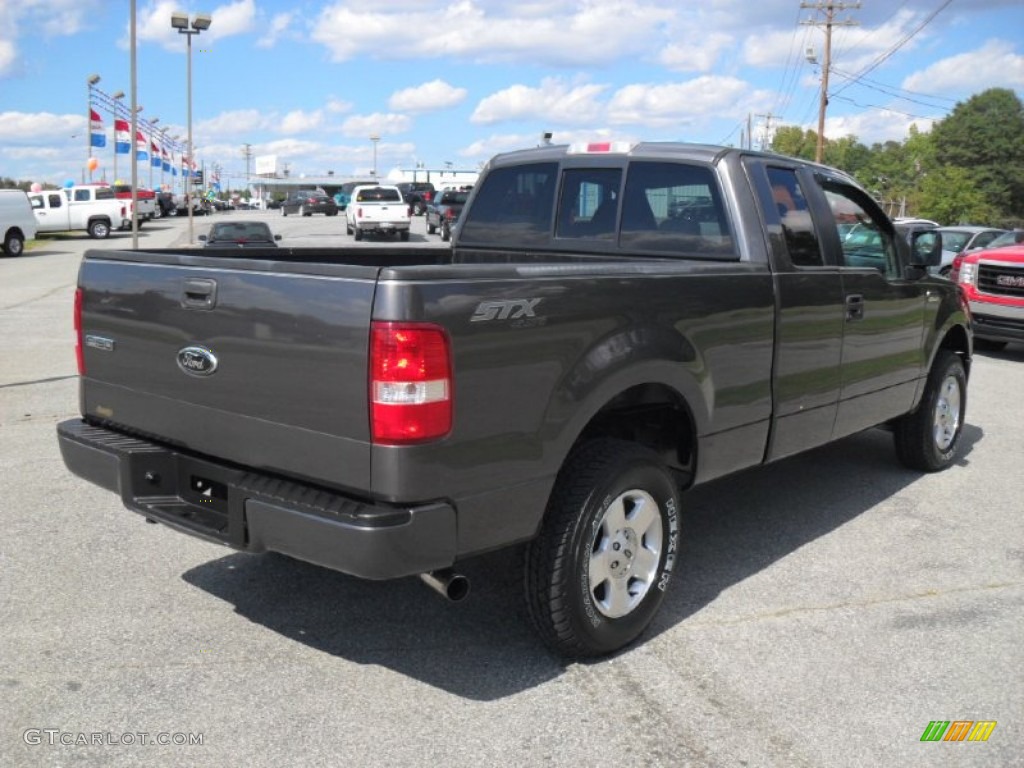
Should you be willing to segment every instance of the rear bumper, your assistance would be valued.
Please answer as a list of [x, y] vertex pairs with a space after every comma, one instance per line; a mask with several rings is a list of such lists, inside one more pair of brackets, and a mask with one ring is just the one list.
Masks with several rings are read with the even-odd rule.
[[57, 428], [60, 451], [68, 469], [82, 478], [119, 495], [126, 508], [185, 533], [247, 552], [273, 551], [362, 578], [385, 579], [418, 574], [450, 566], [454, 562], [456, 547], [456, 513], [448, 503], [433, 503], [411, 506], [376, 505], [309, 485], [213, 461], [78, 420], [60, 423]]
[[363, 232], [388, 232], [401, 231], [410, 229], [410, 222], [407, 220], [400, 220], [392, 222], [381, 222], [362, 220], [357, 220], [354, 225]]

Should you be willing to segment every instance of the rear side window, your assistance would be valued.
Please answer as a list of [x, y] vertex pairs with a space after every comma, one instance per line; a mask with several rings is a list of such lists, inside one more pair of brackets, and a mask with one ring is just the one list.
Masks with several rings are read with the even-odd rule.
[[[95, 188], [95, 199], [100, 200], [107, 200], [116, 199], [116, 194], [111, 188]], [[88, 193], [85, 194], [87, 195], [85, 199], [88, 199]], [[129, 187], [128, 189], [129, 193], [131, 191]]]
[[791, 263], [798, 267], [823, 266], [824, 260], [820, 244], [812, 219], [807, 200], [795, 171], [791, 169], [770, 167], [767, 172], [774, 202], [780, 219]]
[[487, 174], [461, 227], [459, 238], [463, 244], [502, 245], [514, 244], [520, 246], [543, 245], [547, 243], [551, 230], [558, 163], [537, 163], [494, 169]]
[[706, 166], [678, 163], [637, 161], [630, 164], [624, 195], [619, 245], [623, 248], [717, 258], [736, 258], [736, 246], [716, 177], [712, 169]]

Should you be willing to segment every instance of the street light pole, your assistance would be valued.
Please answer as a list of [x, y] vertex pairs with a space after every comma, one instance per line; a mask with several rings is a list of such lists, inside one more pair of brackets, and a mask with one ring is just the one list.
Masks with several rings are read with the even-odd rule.
[[208, 30], [213, 20], [210, 15], [199, 13], [192, 20], [190, 30], [188, 15], [183, 12], [176, 11], [171, 14], [171, 26], [180, 33], [187, 35], [187, 146], [189, 175], [186, 184], [186, 202], [188, 210], [189, 224], [189, 245], [194, 243], [194, 189], [192, 115], [192, 36], [200, 34], [204, 30]]
[[373, 145], [373, 162], [372, 175], [375, 181], [377, 180], [377, 146], [381, 136], [374, 134], [369, 137]]
[[[86, 162], [86, 168], [89, 172], [89, 181], [91, 181], [92, 170], [88, 168], [88, 162], [92, 155], [92, 92], [93, 88], [102, 78], [97, 74], [93, 74], [87, 78], [87, 99], [86, 122], [86, 128], [85, 133], [87, 149]], [[85, 170], [83, 170], [82, 178], [85, 182]]]

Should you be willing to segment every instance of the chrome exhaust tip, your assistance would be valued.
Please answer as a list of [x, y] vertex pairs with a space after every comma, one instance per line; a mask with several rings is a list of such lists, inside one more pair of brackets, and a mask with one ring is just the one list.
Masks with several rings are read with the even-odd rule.
[[420, 579], [430, 587], [451, 602], [459, 602], [468, 596], [470, 589], [470, 583], [468, 578], [450, 569], [443, 569], [436, 571], [419, 574]]

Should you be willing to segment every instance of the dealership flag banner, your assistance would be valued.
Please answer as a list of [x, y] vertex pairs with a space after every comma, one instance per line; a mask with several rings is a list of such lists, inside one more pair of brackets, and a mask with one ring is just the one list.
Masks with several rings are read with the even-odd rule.
[[170, 156], [166, 147], [162, 147], [161, 152], [162, 168], [160, 169], [164, 172], [167, 172], [171, 170], [171, 160]]
[[136, 136], [136, 153], [137, 161], [144, 162], [148, 160], [147, 145], [145, 137], [141, 131], [137, 131]]
[[102, 148], [106, 146], [106, 136], [103, 128], [102, 119], [98, 112], [90, 108], [90, 123], [91, 139], [90, 146], [97, 148]]
[[151, 167], [157, 168], [161, 168], [161, 156], [160, 149], [155, 142], [151, 142]]
[[114, 125], [115, 129], [115, 150], [116, 154], [124, 154], [126, 155], [130, 153], [130, 127], [127, 121], [122, 119], [115, 119]]

